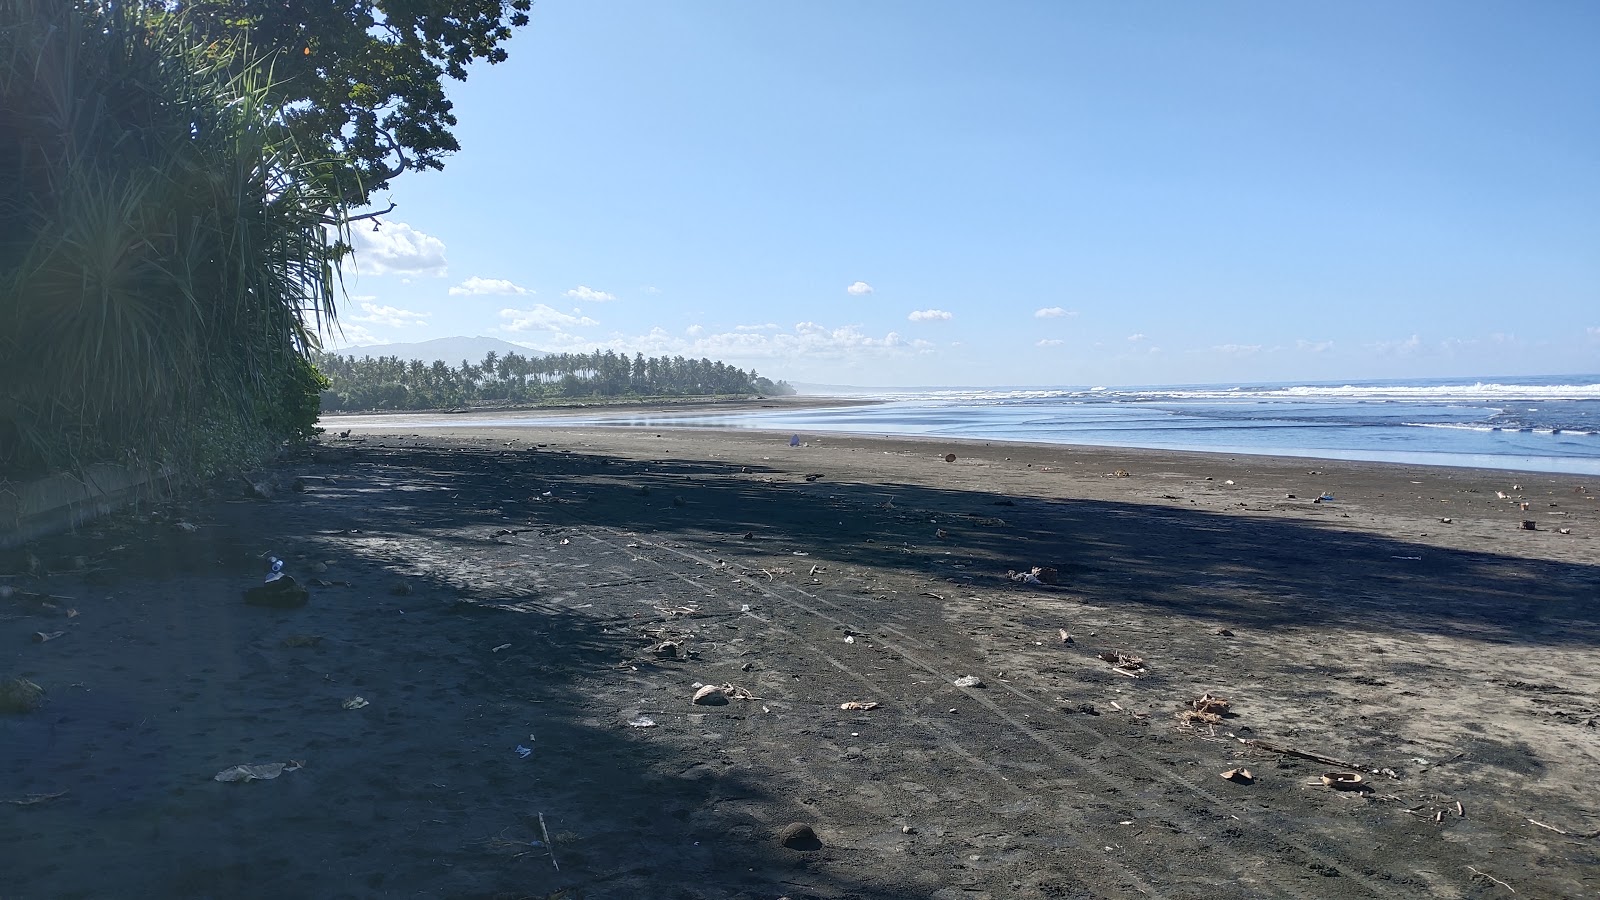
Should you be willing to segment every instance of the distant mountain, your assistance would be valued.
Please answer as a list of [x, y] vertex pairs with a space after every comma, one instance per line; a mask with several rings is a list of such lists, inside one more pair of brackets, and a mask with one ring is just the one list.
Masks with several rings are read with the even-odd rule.
[[331, 352], [356, 359], [368, 356], [375, 358], [393, 356], [405, 360], [421, 360], [427, 364], [440, 359], [453, 367], [465, 360], [475, 363], [481, 362], [490, 350], [501, 356], [514, 352], [524, 357], [535, 358], [550, 355], [544, 351], [534, 350], [492, 337], [480, 336], [476, 337], [454, 336], [412, 343], [395, 343], [346, 348]]

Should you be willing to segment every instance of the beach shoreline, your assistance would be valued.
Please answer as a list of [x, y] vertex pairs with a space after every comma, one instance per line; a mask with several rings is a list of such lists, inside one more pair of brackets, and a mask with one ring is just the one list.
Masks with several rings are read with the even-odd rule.
[[[230, 494], [120, 517], [0, 557], [2, 675], [17, 673], [47, 690], [39, 711], [0, 719], [0, 768], [18, 773], [0, 811], [0, 840], [17, 862], [0, 882], [23, 897], [106, 893], [108, 871], [130, 895], [267, 897], [324, 894], [534, 895], [872, 898], [1196, 895], [1392, 897], [1475, 895], [1487, 871], [1532, 896], [1582, 896], [1597, 889], [1591, 830], [1599, 827], [1600, 629], [1600, 511], [1591, 486], [1571, 477], [1250, 456], [809, 435], [607, 427], [485, 428], [356, 428], [261, 476], [271, 499]], [[240, 602], [270, 552], [312, 592], [304, 609], [261, 609]], [[302, 762], [269, 782], [223, 785], [212, 776], [238, 764]], [[1350, 766], [1373, 790], [1334, 792], [1319, 777]], [[1229, 698], [1225, 717], [1182, 720], [1201, 694]], [[792, 821], [815, 828], [815, 849], [784, 847], [778, 835]], [[722, 706], [689, 701], [706, 684], [731, 686]], [[1245, 766], [1252, 784], [1218, 778]]]

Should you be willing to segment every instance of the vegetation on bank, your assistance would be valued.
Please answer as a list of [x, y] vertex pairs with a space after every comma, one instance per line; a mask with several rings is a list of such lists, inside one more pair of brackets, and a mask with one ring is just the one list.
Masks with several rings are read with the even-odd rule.
[[499, 355], [491, 351], [480, 363], [464, 360], [456, 367], [440, 361], [403, 360], [397, 357], [355, 358], [334, 354], [317, 354], [316, 367], [328, 377], [329, 387], [321, 393], [324, 412], [445, 409], [483, 405], [532, 405], [553, 401], [639, 397], [704, 397], [754, 394], [775, 396], [795, 393], [789, 384], [703, 358], [627, 356], [608, 351], [585, 354]]
[[42, 0], [0, 1], [0, 481], [104, 461], [171, 465], [191, 476], [249, 464], [285, 442], [312, 433], [326, 383], [311, 358], [336, 312], [340, 264], [350, 251], [347, 228], [356, 209], [403, 170], [436, 169], [456, 146], [443, 77], [464, 78], [472, 61], [500, 62], [512, 27], [527, 23], [528, 0]]

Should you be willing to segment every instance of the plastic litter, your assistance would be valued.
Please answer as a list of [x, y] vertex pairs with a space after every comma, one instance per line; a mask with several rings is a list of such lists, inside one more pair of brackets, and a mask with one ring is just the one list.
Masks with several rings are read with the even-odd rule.
[[520, 759], [525, 759], [530, 757], [532, 752], [531, 748], [526, 747], [519, 744], [515, 747], [514, 751]]
[[984, 682], [979, 678], [972, 675], [955, 678], [952, 683], [954, 686], [966, 688], [982, 688], [986, 686]]
[[658, 723], [648, 716], [642, 716], [629, 720], [627, 724], [631, 727], [638, 728], [646, 728], [657, 727]]
[[287, 772], [291, 772], [304, 767], [303, 762], [291, 760], [287, 763], [245, 764], [233, 766], [217, 773], [214, 777], [215, 781], [226, 783], [241, 783], [259, 780], [272, 780]]
[[342, 707], [347, 710], [355, 710], [363, 708], [371, 704], [366, 699], [360, 696], [354, 696], [342, 702]]
[[792, 436], [789, 442], [789, 447], [796, 447], [800, 446], [801, 441], [797, 434]]

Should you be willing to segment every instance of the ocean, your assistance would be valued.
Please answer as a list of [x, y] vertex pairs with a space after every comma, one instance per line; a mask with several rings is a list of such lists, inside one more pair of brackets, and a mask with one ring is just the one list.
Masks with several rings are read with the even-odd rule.
[[849, 434], [938, 437], [1285, 456], [1600, 475], [1600, 375], [1551, 378], [1522, 377], [1299, 384], [1195, 385], [1124, 388], [1026, 388], [850, 389], [839, 396], [883, 401], [872, 405], [712, 414], [606, 415], [564, 422], [635, 426], [764, 429], [801, 434]]
[[[475, 424], [504, 426], [587, 425], [761, 429], [800, 435], [846, 434], [938, 437], [1337, 459], [1591, 475], [1600, 475], [1600, 374], [1551, 378], [1519, 377], [1291, 384], [1193, 385], [1121, 388], [1021, 388], [841, 389], [837, 397], [881, 401], [867, 405], [718, 413], [605, 414], [552, 420], [531, 412], [474, 420]], [[406, 427], [459, 426], [458, 416], [419, 413], [383, 416], [385, 421]]]

